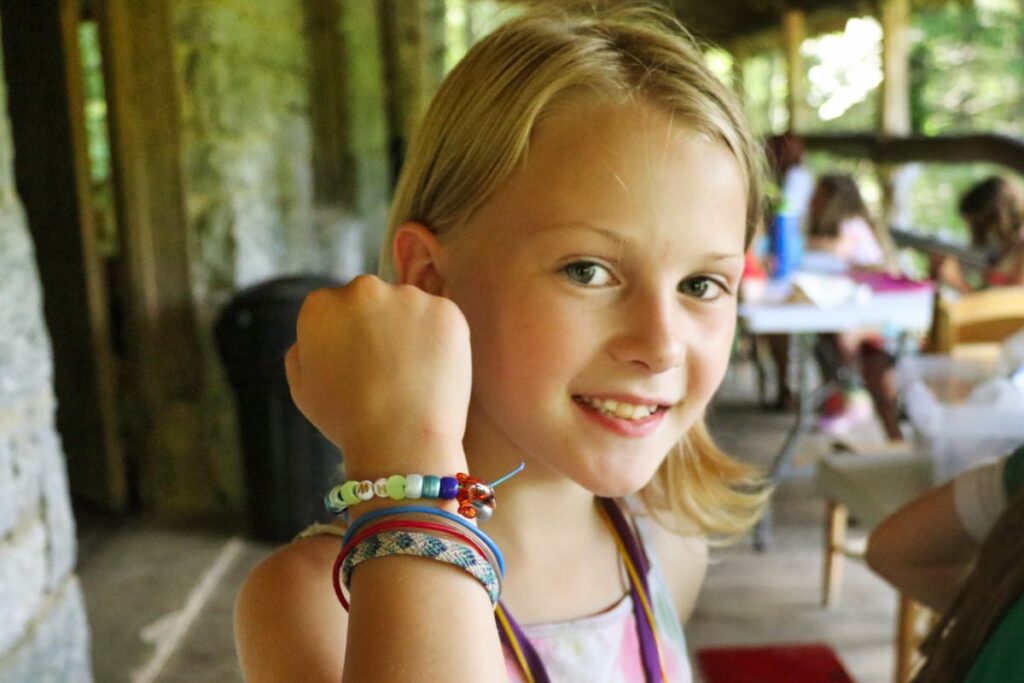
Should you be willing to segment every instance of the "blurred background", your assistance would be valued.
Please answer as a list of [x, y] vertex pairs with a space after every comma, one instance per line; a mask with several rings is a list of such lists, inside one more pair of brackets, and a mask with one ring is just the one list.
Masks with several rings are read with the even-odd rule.
[[[253, 562], [322, 513], [319, 496], [337, 470], [339, 455], [299, 419], [288, 399], [279, 362], [305, 291], [374, 270], [392, 189], [417, 122], [445, 74], [477, 39], [522, 10], [522, 3], [475, 0], [3, 0], [0, 4], [3, 58], [0, 127], [0, 681], [238, 680], [229, 624], [234, 590]], [[795, 131], [804, 141], [809, 169], [850, 171], [878, 219], [923, 236], [966, 244], [969, 236], [956, 211], [957, 196], [980, 177], [1024, 170], [1024, 2], [1020, 0], [788, 0], [662, 1], [706, 46], [707, 64], [740, 95], [759, 136]], [[741, 457], [758, 458], [753, 441], [735, 443]], [[784, 431], [784, 426], [744, 423], [739, 429]], [[900, 256], [909, 271], [922, 268], [921, 256]]]

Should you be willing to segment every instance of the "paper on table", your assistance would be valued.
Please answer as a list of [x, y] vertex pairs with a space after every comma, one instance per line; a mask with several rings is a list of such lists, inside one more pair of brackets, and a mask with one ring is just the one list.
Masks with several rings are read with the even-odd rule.
[[871, 298], [871, 289], [866, 285], [857, 283], [845, 276], [830, 275], [800, 272], [794, 275], [792, 281], [793, 289], [789, 297], [789, 301], [806, 301], [822, 308], [828, 308], [850, 303], [861, 305], [868, 303]]

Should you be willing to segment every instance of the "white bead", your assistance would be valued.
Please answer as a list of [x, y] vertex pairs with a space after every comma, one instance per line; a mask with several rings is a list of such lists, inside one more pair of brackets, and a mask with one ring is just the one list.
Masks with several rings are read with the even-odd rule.
[[343, 499], [340, 486], [335, 486], [329, 493], [327, 497], [327, 507], [335, 514], [339, 514], [348, 508], [349, 506]]
[[406, 475], [406, 488], [405, 490], [406, 498], [416, 499], [421, 498], [422, 494], [423, 479], [422, 475], [416, 474]]
[[382, 477], [373, 482], [373, 491], [376, 496], [380, 498], [388, 498], [387, 483], [387, 478]]
[[356, 495], [361, 499], [359, 500], [367, 501], [373, 498], [374, 494], [374, 485], [372, 481], [365, 480], [358, 483], [355, 490]]

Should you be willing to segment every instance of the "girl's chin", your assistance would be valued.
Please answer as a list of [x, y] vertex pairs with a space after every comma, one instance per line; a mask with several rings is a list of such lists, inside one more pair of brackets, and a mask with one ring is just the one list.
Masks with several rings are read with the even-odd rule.
[[651, 481], [656, 473], [656, 469], [652, 471], [620, 473], [601, 473], [597, 476], [587, 477], [585, 481], [577, 480], [579, 484], [596, 496], [606, 498], [621, 498], [637, 494]]

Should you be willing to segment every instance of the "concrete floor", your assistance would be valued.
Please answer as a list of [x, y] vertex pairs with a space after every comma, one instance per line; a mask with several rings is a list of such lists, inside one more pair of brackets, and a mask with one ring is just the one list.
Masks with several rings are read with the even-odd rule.
[[[241, 580], [270, 547], [224, 533], [173, 528], [135, 520], [117, 522], [81, 513], [79, 567], [92, 629], [94, 674], [97, 683], [229, 683], [242, 680], [232, 647], [231, 606]], [[830, 448], [827, 438], [812, 434], [798, 451], [797, 461], [803, 463], [805, 476], [781, 483], [777, 491], [774, 542], [765, 554], [754, 553], [749, 537], [730, 547], [714, 550], [705, 587], [687, 630], [692, 650], [715, 645], [791, 642], [823, 642], [833, 646], [855, 679], [863, 683], [891, 681], [895, 594], [858, 562], [848, 562], [839, 606], [827, 610], [818, 607], [821, 563], [822, 505], [814, 493], [810, 471], [814, 458]], [[743, 365], [735, 365], [719, 394], [710, 422], [713, 433], [726, 450], [751, 461], [767, 462], [783, 439], [793, 416], [762, 411], [753, 404], [751, 372]], [[858, 434], [862, 442], [879, 438], [876, 425]]]

